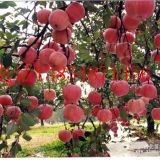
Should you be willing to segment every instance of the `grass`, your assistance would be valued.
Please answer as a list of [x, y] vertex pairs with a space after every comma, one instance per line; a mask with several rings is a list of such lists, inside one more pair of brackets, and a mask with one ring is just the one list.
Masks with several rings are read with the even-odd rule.
[[23, 150], [18, 153], [17, 157], [39, 157], [37, 156], [44, 157], [65, 157], [66, 155], [66, 151], [64, 149], [64, 144], [58, 140], [55, 141], [49, 144], [44, 145], [37, 147], [29, 148], [25, 147]]
[[[65, 150], [64, 143], [59, 140], [58, 137], [58, 132], [63, 129], [64, 129], [64, 126], [61, 122], [60, 124], [56, 124], [51, 126], [45, 126], [43, 127], [39, 126], [35, 126], [27, 133], [32, 137], [31, 141], [25, 141], [25, 140], [21, 138], [20, 141], [21, 146], [22, 144], [22, 151], [19, 152], [17, 156], [18, 157], [57, 157], [66, 157], [67, 155], [66, 151]], [[93, 129], [91, 125], [87, 124], [87, 129], [88, 131]], [[78, 149], [76, 149], [77, 151], [78, 153]]]
[[[29, 132], [28, 130], [28, 134], [31, 135], [32, 139], [31, 141], [25, 141], [25, 140], [21, 138], [20, 141], [21, 146], [22, 144], [22, 151], [19, 152], [17, 156], [18, 157], [66, 157], [67, 155], [66, 151], [64, 150], [65, 148], [63, 142], [61, 142], [58, 138], [58, 132], [63, 129], [64, 129], [64, 125], [61, 123], [57, 124], [51, 125], [46, 125], [43, 127], [37, 125], [33, 127]], [[90, 124], [86, 124], [87, 128], [88, 131], [93, 129], [91, 125]], [[141, 122], [142, 124], [146, 122], [142, 120]], [[74, 151], [78, 153], [78, 148]], [[99, 123], [95, 123], [96, 127], [98, 124]], [[141, 137], [140, 134], [139, 136]], [[134, 124], [133, 122], [132, 124]]]

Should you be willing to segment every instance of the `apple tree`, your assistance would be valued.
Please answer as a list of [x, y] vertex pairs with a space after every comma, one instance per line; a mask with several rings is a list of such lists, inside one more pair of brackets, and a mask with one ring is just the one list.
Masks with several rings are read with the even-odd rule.
[[[110, 156], [106, 145], [111, 138], [110, 131], [113, 132], [116, 138], [118, 135], [118, 125], [127, 126], [131, 125], [130, 120], [137, 119], [146, 118], [148, 125], [148, 134], [154, 133], [154, 121], [160, 120], [160, 101], [159, 97], [160, 89], [160, 74], [159, 70], [160, 56], [159, 52], [160, 44], [160, 28], [159, 24], [160, 10], [160, 3], [153, 0], [132, 0], [134, 1], [126, 0], [124, 1], [95, 1], [67, 2], [63, 1], [47, 2], [24, 2], [16, 3], [12, 1], [0, 2], [0, 9], [4, 12], [0, 16], [1, 20], [0, 25], [0, 61], [1, 59], [0, 71], [1, 86], [0, 93], [0, 139], [1, 137], [0, 149], [2, 157], [15, 157], [17, 153], [22, 149], [19, 140], [20, 136], [29, 141], [31, 137], [27, 132], [31, 127], [37, 123], [42, 122], [52, 117], [57, 110], [63, 108], [64, 128], [58, 134], [59, 139], [64, 142], [64, 147], [66, 148], [68, 156]], [[88, 131], [87, 123], [91, 123], [93, 129]], [[11, 136], [15, 136], [13, 141], [10, 145], [8, 142]], [[90, 91], [85, 90], [87, 86], [91, 87]], [[78, 152], [74, 148], [79, 148]]]

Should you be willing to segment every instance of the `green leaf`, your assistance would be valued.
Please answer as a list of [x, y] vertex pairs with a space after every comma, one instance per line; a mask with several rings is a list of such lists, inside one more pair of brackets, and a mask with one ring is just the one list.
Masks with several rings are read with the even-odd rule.
[[20, 11], [21, 14], [25, 14], [31, 12], [31, 10], [26, 8], [21, 8]]
[[21, 145], [15, 142], [14, 143], [13, 141], [12, 146], [10, 150], [11, 157], [15, 157], [18, 152], [22, 150]]
[[24, 99], [21, 101], [21, 105], [26, 107], [30, 105], [31, 105], [31, 101], [28, 99]]
[[45, 8], [47, 3], [45, 2], [47, 1], [39, 1], [38, 4], [43, 5]]
[[121, 118], [125, 118], [124, 119], [128, 116], [127, 115], [125, 110], [121, 110], [120, 113]]
[[3, 141], [0, 145], [0, 150], [1, 150], [6, 147], [7, 147], [7, 144], [4, 142]]
[[25, 133], [25, 135], [24, 133], [22, 137], [27, 141], [29, 141], [33, 138], [31, 136]]
[[16, 5], [16, 3], [12, 1], [3, 1], [5, 2], [1, 2], [0, 5], [0, 9], [7, 9], [9, 7], [15, 7]]
[[94, 12], [98, 11], [98, 8], [94, 6], [95, 5], [91, 2], [87, 1], [84, 2], [84, 7], [87, 8], [88, 11]]
[[7, 55], [4, 55], [2, 62], [3, 60], [3, 63], [4, 67], [7, 68], [12, 65], [12, 56], [9, 54], [5, 54]]
[[8, 137], [9, 136], [12, 134], [17, 131], [18, 127], [17, 125], [13, 123], [9, 123], [6, 129], [6, 133]]
[[35, 109], [30, 111], [31, 114], [35, 116], [38, 116], [40, 113], [41, 112], [39, 108], [37, 108]]
[[21, 113], [21, 118], [20, 118], [22, 123], [26, 125], [27, 126], [32, 126], [36, 124], [37, 120], [29, 114], [27, 113], [23, 113], [22, 115]]

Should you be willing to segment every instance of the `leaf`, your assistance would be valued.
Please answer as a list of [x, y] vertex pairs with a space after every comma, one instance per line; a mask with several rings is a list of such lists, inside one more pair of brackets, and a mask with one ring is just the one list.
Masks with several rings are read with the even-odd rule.
[[23, 123], [27, 126], [32, 126], [36, 124], [37, 120], [34, 119], [31, 115], [27, 113], [23, 113], [22, 115], [21, 113], [21, 118], [20, 118], [22, 123]]
[[88, 137], [92, 135], [92, 133], [88, 131], [85, 132], [85, 137]]
[[120, 113], [121, 118], [125, 118], [124, 119], [128, 116], [127, 115], [125, 110], [121, 110]]
[[91, 2], [87, 1], [84, 2], [84, 7], [87, 8], [88, 11], [94, 12], [98, 11], [98, 8], [94, 6], [95, 5]]
[[25, 14], [31, 12], [31, 10], [26, 8], [21, 8], [20, 11], [21, 14]]
[[19, 31], [21, 29], [16, 25], [14, 26], [10, 29], [11, 32], [15, 31]]
[[32, 16], [32, 19], [34, 23], [37, 23], [37, 14], [35, 12]]
[[17, 125], [13, 123], [9, 123], [6, 129], [6, 133], [8, 137], [9, 136], [13, 134], [13, 133], [17, 131], [18, 127]]
[[102, 144], [102, 147], [104, 151], [109, 151], [109, 150], [106, 144]]
[[45, 8], [47, 3], [45, 2], [47, 1], [39, 1], [38, 4], [43, 5]]
[[6, 43], [6, 41], [2, 39], [0, 39], [0, 47], [4, 46]]
[[130, 120], [134, 117], [133, 116], [129, 114], [128, 117], [129, 121]]
[[0, 3], [0, 9], [6, 9], [10, 7], [15, 7], [16, 5], [16, 3], [11, 1], [8, 1]]
[[33, 138], [31, 136], [25, 133], [25, 135], [24, 133], [22, 137], [26, 140], [29, 141]]
[[11, 157], [15, 157], [18, 152], [22, 150], [21, 145], [15, 142], [14, 143], [13, 141], [12, 146], [10, 150]]
[[84, 142], [85, 141], [87, 140], [85, 138], [80, 136], [79, 139], [79, 140]]
[[0, 150], [1, 150], [6, 147], [7, 147], [7, 144], [4, 142], [3, 141], [0, 145]]
[[6, 9], [10, 7], [15, 7], [16, 5], [16, 3], [12, 1], [3, 1], [5, 2], [1, 2], [0, 5], [0, 9]]
[[35, 109], [30, 111], [31, 114], [35, 116], [38, 116], [40, 114], [41, 110], [38, 108]]
[[5, 54], [3, 57], [3, 61], [2, 59], [4, 67], [7, 68], [12, 65], [12, 56], [9, 54]]
[[21, 101], [21, 105], [26, 107], [30, 105], [31, 105], [31, 101], [28, 99], [24, 99]]

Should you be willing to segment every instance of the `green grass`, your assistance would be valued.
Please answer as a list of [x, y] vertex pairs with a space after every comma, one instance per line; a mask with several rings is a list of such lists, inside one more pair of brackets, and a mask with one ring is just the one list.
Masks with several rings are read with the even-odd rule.
[[17, 156], [18, 157], [31, 157], [31, 156], [33, 157], [37, 155], [39, 153], [45, 157], [63, 157], [67, 156], [66, 151], [64, 147], [64, 144], [58, 140], [55, 141], [50, 144], [48, 144], [34, 148], [27, 148], [21, 149], [23, 150], [19, 152]]
[[[18, 157], [34, 157], [39, 154], [40, 154], [45, 157], [66, 157], [67, 155], [65, 148], [64, 143], [59, 140], [57, 135], [60, 130], [64, 129], [64, 125], [62, 124], [56, 124], [52, 126], [37, 127], [39, 126], [37, 126], [33, 127], [28, 133], [33, 138], [31, 141], [27, 142], [23, 140], [20, 141], [20, 144], [22, 144], [22, 151], [19, 152], [17, 156]], [[89, 131], [93, 130], [93, 127], [89, 124], [87, 124], [85, 128]], [[79, 152], [79, 148], [76, 148], [75, 151], [77, 153]], [[98, 125], [98, 123], [95, 123], [95, 125]]]

